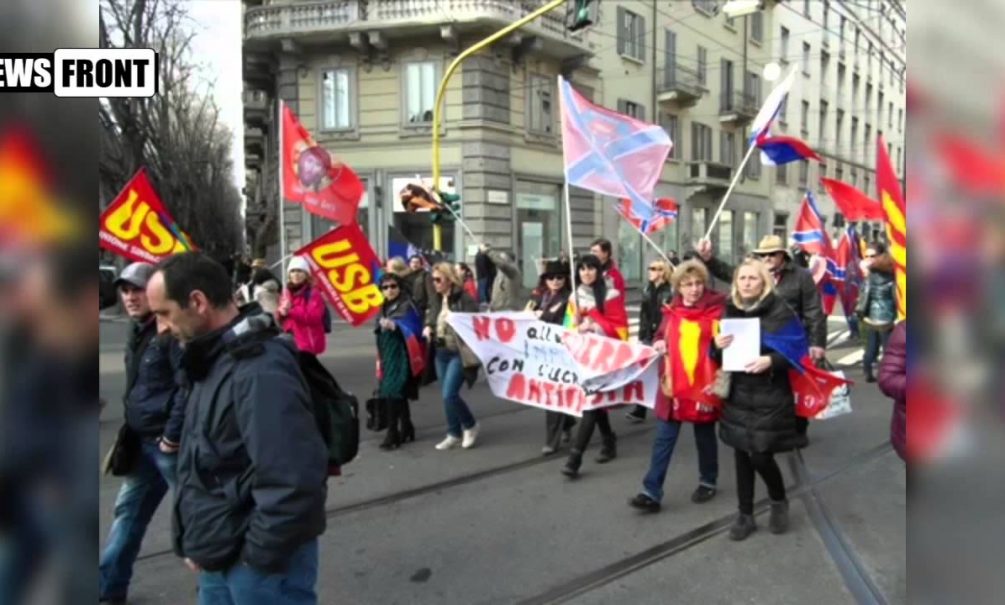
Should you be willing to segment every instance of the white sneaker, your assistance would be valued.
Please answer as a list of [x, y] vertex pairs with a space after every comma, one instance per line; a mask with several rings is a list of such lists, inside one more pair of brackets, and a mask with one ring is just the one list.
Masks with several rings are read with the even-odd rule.
[[462, 448], [467, 449], [472, 447], [475, 443], [481, 427], [477, 423], [470, 429], [463, 430], [463, 437]]
[[[459, 438], [449, 435], [448, 435], [444, 440], [437, 444], [436, 443], [435, 449], [443, 451], [444, 450], [452, 449], [458, 445], [463, 441]], [[465, 430], [465, 434], [467, 433]]]

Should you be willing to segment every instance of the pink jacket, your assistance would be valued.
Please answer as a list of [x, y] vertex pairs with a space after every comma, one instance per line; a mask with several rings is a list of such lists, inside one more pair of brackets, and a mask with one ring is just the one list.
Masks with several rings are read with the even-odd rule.
[[277, 314], [276, 317], [283, 331], [292, 334], [296, 344], [299, 349], [316, 355], [324, 352], [326, 348], [326, 335], [324, 331], [323, 320], [325, 303], [322, 295], [308, 286], [299, 293], [292, 295], [288, 288], [283, 291], [279, 304], [281, 308], [288, 305], [289, 310], [285, 318]]

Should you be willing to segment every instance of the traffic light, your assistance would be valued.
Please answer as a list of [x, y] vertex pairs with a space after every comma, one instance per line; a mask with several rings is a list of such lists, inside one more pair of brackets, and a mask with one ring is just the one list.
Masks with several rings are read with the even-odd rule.
[[571, 32], [575, 32], [589, 26], [594, 24], [591, 6], [600, 0], [573, 0], [567, 9], [566, 22], [566, 29]]
[[460, 195], [456, 193], [437, 193], [442, 205], [441, 209], [431, 213], [430, 219], [432, 223], [449, 222], [453, 221], [455, 217], [460, 215], [461, 209]]

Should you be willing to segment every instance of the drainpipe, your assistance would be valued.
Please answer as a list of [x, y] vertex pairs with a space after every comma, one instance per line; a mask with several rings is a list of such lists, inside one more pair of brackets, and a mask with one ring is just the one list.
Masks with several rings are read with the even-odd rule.
[[658, 124], [657, 93], [657, 14], [657, 0], [653, 0], [652, 15], [652, 36], [651, 40], [652, 54], [652, 97], [651, 95], [652, 105], [653, 117], [657, 119], [653, 121]]

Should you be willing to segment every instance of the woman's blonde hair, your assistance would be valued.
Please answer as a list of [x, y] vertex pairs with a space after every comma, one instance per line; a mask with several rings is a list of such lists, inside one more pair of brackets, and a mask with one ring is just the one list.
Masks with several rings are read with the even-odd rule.
[[450, 281], [454, 286], [463, 287], [463, 282], [455, 269], [454, 264], [449, 262], [440, 262], [433, 265], [432, 272], [440, 274]]
[[683, 262], [679, 264], [670, 279], [671, 285], [675, 291], [679, 290], [681, 284], [685, 279], [692, 278], [697, 278], [703, 283], [707, 285], [709, 278], [708, 271], [704, 264], [696, 260], [692, 259]]
[[409, 267], [403, 257], [397, 256], [389, 259], [387, 265], [389, 272], [393, 273], [399, 276], [403, 276], [409, 271]]
[[731, 289], [731, 298], [734, 304], [739, 308], [746, 308], [744, 302], [740, 295], [737, 284], [741, 269], [748, 266], [753, 267], [763, 282], [763, 291], [757, 301], [759, 303], [769, 296], [773, 291], [775, 287], [774, 280], [767, 266], [762, 260], [755, 258], [746, 259], [736, 267], [733, 278]]
[[658, 266], [663, 276], [663, 280], [668, 283], [672, 280], [672, 270], [669, 263], [665, 259], [657, 258], [649, 262], [648, 266]]

